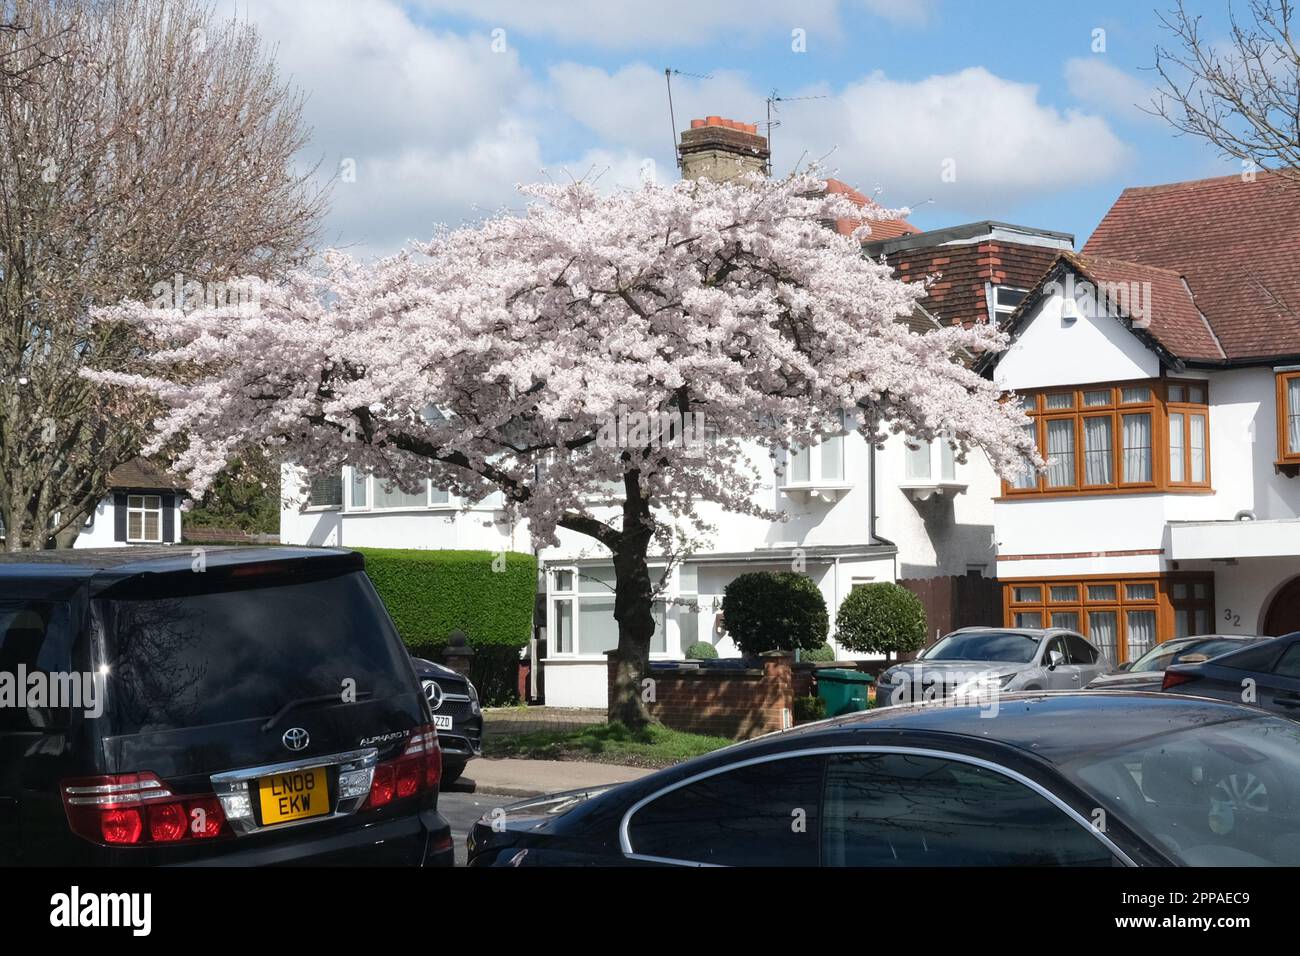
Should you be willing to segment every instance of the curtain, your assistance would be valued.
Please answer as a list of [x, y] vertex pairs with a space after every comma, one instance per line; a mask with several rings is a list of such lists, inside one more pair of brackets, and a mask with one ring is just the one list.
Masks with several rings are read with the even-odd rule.
[[428, 495], [427, 482], [423, 491], [415, 493], [405, 492], [395, 485], [389, 484], [385, 481], [376, 481], [374, 489], [374, 508], [420, 508], [428, 506]]
[[1171, 414], [1169, 418], [1170, 470], [1170, 481], [1179, 482], [1184, 480], [1183, 466], [1184, 462], [1184, 417], [1180, 414]]
[[1085, 484], [1092, 485], [1110, 484], [1113, 480], [1112, 473], [1112, 419], [1107, 416], [1085, 418], [1083, 423], [1085, 444]]
[[1156, 612], [1151, 610], [1127, 612], [1128, 659], [1135, 660], [1154, 645], [1155, 640]]
[[1074, 419], [1057, 419], [1047, 421], [1047, 456], [1051, 463], [1048, 468], [1047, 483], [1049, 487], [1071, 486], [1075, 483], [1074, 450]]
[[1123, 460], [1124, 464], [1122, 480], [1126, 482], [1151, 482], [1151, 416], [1147, 414], [1123, 415]]
[[1287, 388], [1288, 436], [1288, 450], [1293, 453], [1300, 453], [1300, 377], [1287, 379]]
[[1101, 651], [1109, 664], [1113, 665], [1118, 663], [1116, 653], [1116, 611], [1095, 611], [1089, 613], [1089, 636], [1092, 641]]
[[1200, 415], [1191, 415], [1190, 420], [1190, 480], [1194, 482], [1204, 482], [1206, 478], [1205, 445], [1205, 417]]

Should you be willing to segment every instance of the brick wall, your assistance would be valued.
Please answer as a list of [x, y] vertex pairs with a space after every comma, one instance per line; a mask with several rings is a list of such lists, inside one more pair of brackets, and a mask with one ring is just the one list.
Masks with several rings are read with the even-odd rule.
[[[794, 669], [792, 655], [781, 652], [764, 653], [762, 669], [655, 668], [649, 673], [654, 681], [654, 700], [646, 702], [651, 715], [666, 726], [681, 731], [744, 739], [793, 725], [793, 700], [797, 693], [808, 693], [812, 672], [805, 668]], [[608, 678], [612, 693], [613, 665], [611, 661]]]

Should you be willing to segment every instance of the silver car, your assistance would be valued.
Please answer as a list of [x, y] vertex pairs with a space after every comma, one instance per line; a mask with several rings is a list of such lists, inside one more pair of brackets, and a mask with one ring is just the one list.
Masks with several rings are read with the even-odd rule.
[[895, 665], [884, 671], [877, 682], [876, 703], [877, 707], [954, 696], [982, 695], [994, 691], [1006, 693], [1023, 690], [1080, 690], [1108, 669], [1104, 656], [1093, 644], [1077, 632], [1056, 628], [1039, 629], [1021, 628], [970, 627], [953, 631], [925, 649], [914, 661]]

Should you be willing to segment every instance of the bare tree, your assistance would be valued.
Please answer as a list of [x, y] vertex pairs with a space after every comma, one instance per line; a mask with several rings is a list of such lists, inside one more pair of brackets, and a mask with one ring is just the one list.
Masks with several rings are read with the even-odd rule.
[[295, 172], [294, 157], [307, 141], [299, 94], [280, 81], [254, 30], [246, 24], [219, 21], [201, 0], [2, 0], [0, 19], [16, 28], [0, 33], [0, 63], [14, 82], [0, 83], [0, 475], [0, 512], [7, 550], [71, 545], [94, 503], [106, 492], [108, 472], [135, 455], [154, 410], [135, 396], [80, 378], [81, 368], [130, 369], [145, 347], [135, 329], [91, 321], [89, 309], [130, 297], [181, 309], [230, 295], [223, 281], [240, 274], [270, 278], [305, 261], [325, 207], [325, 194], [309, 186], [313, 169]]
[[1242, 160], [1244, 169], [1259, 168], [1277, 171], [1285, 183], [1300, 186], [1300, 52], [1292, 28], [1295, 0], [1249, 0], [1249, 21], [1243, 20], [1229, 7], [1229, 38], [1217, 46], [1202, 30], [1201, 17], [1189, 14], [1182, 0], [1175, 10], [1159, 18], [1177, 43], [1175, 49], [1156, 48], [1156, 68], [1162, 81], [1152, 109], [1179, 131], [1205, 139], [1227, 156]]

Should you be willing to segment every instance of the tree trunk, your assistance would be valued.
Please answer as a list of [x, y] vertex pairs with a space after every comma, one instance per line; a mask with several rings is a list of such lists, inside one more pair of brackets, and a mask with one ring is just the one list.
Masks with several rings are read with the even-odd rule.
[[614, 555], [615, 578], [615, 616], [619, 630], [618, 646], [611, 658], [614, 664], [614, 676], [608, 704], [608, 720], [621, 722], [630, 729], [640, 729], [652, 722], [646, 703], [646, 694], [653, 694], [653, 685], [647, 687], [643, 683], [649, 675], [649, 651], [655, 627], [652, 605], [652, 589], [647, 554], [652, 535], [648, 507], [625, 506], [624, 532]]

